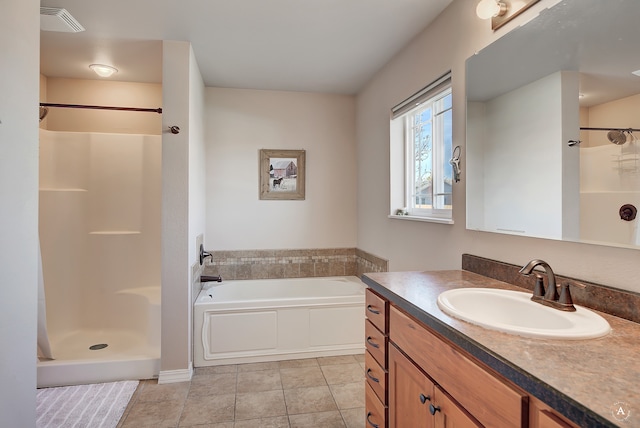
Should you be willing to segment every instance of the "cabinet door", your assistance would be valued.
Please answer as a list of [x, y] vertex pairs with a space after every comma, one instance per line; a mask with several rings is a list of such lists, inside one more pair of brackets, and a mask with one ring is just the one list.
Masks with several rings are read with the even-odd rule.
[[436, 427], [441, 428], [481, 428], [482, 426], [476, 420], [460, 407], [443, 391], [437, 386], [435, 386], [434, 397], [434, 404], [431, 408], [431, 410], [434, 414]]
[[389, 384], [388, 388], [389, 418], [389, 428], [434, 428], [434, 419], [429, 412], [429, 408], [434, 391], [434, 385], [422, 372], [395, 347], [389, 345]]

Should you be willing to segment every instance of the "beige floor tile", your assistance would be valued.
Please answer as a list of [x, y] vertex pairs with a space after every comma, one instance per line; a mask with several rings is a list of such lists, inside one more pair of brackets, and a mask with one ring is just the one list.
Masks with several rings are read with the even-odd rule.
[[183, 409], [184, 401], [178, 401], [150, 402], [143, 402], [134, 404], [127, 416], [122, 425], [123, 428], [137, 428], [150, 427], [161, 428], [176, 427], [180, 418], [181, 413]]
[[189, 392], [188, 397], [218, 395], [236, 394], [236, 379], [237, 375], [234, 373], [229, 373], [227, 374], [219, 374], [198, 376], [193, 378]]
[[365, 406], [365, 380], [360, 380], [362, 381], [352, 383], [342, 384], [330, 385], [330, 390], [339, 409], [361, 408]]
[[182, 425], [180, 425], [180, 428], [234, 428], [235, 423], [231, 421], [227, 422], [220, 423], [206, 424], [200, 424], [188, 426]]
[[169, 401], [183, 401], [186, 399], [190, 386], [190, 382], [184, 382], [165, 384], [158, 384], [157, 380], [145, 382], [137, 398], [138, 402]]
[[292, 368], [281, 368], [280, 371], [283, 389], [290, 389], [306, 387], [321, 386], [327, 385], [327, 384], [322, 371], [319, 366]]
[[282, 390], [276, 391], [269, 391], [249, 393], [239, 393], [236, 397], [236, 410], [235, 417], [236, 421], [243, 420], [264, 418], [278, 416], [283, 416], [287, 414], [287, 410], [285, 406], [284, 394]]
[[311, 427], [334, 428], [344, 428], [345, 426], [340, 412], [336, 411], [329, 411], [325, 412], [321, 412], [293, 415], [289, 417], [291, 428], [306, 428]]
[[341, 410], [342, 416], [347, 428], [364, 428], [366, 425], [366, 412], [364, 407], [358, 408]]
[[288, 415], [294, 414], [313, 413], [334, 410], [338, 410], [328, 386], [317, 386], [319, 387], [302, 388], [285, 390], [284, 392]]
[[199, 367], [194, 369], [195, 376], [202, 375], [218, 374], [229, 373], [237, 373], [237, 365], [222, 365], [220, 366]]
[[266, 391], [277, 390], [281, 390], [283, 386], [281, 380], [280, 370], [259, 370], [261, 371], [240, 372], [237, 376], [237, 392], [242, 393]]
[[353, 355], [345, 355], [343, 356], [339, 356], [321, 357], [317, 358], [318, 362], [321, 366], [340, 364], [345, 364], [356, 363], [357, 361]]
[[365, 361], [365, 357], [364, 353], [362, 354], [357, 354], [352, 356], [356, 359], [356, 361], [360, 363], [364, 363]]
[[235, 424], [234, 428], [289, 428], [289, 420], [287, 416], [279, 416], [281, 417], [264, 418], [247, 420], [237, 421]]
[[349, 364], [342, 364], [321, 366], [322, 371], [328, 384], [343, 384], [347, 383], [358, 382], [364, 379], [364, 370], [357, 361]]
[[187, 427], [202, 424], [209, 424], [234, 421], [235, 399], [235, 394], [228, 394], [226, 395], [200, 396], [189, 397], [185, 402], [183, 411], [180, 420], [180, 427]]
[[319, 366], [318, 362], [316, 358], [307, 358], [309, 359], [304, 359], [290, 360], [280, 361], [279, 364], [280, 369], [287, 368], [313, 367], [317, 367]]
[[238, 372], [256, 371], [263, 370], [270, 370], [279, 369], [279, 364], [278, 360], [273, 362], [255, 363], [242, 364], [238, 365]]

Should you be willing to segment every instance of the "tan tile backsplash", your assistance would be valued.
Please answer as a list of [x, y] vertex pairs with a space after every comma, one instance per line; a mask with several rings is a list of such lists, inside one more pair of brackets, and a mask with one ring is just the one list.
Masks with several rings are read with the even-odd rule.
[[332, 248], [330, 249], [303, 249], [267, 250], [212, 251], [213, 261], [206, 260], [203, 275], [219, 275], [228, 280], [309, 277], [344, 276], [359, 276], [367, 272], [384, 272], [388, 270], [388, 261], [356, 248]]

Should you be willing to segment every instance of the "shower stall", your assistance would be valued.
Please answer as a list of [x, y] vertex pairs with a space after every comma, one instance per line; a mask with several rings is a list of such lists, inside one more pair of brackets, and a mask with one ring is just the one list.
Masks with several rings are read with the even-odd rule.
[[161, 135], [152, 135], [53, 131], [40, 129], [40, 192], [39, 225], [44, 287], [46, 299], [46, 323], [52, 355], [39, 355], [37, 370], [38, 387], [54, 386], [157, 377], [160, 363], [161, 179]]

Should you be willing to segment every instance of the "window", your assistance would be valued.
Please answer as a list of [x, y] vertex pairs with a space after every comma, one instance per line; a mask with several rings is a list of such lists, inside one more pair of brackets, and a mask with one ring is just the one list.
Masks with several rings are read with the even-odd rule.
[[416, 218], [451, 223], [452, 215], [452, 195], [453, 169], [450, 162], [452, 155], [452, 98], [450, 73], [448, 73], [392, 109], [390, 144], [391, 152], [391, 216], [408, 215], [408, 218]]

